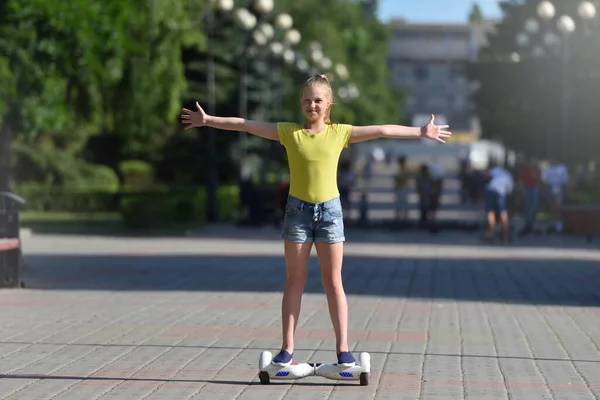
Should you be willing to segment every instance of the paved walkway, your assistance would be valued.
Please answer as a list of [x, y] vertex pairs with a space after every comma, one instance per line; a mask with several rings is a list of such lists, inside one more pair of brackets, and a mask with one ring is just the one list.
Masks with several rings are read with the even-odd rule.
[[[597, 245], [565, 244], [534, 241], [515, 247], [484, 247], [464, 236], [388, 236], [390, 240], [378, 243], [356, 231], [346, 247], [344, 277], [350, 308], [350, 342], [354, 352], [369, 351], [373, 369], [370, 386], [331, 381], [316, 377], [262, 386], [257, 381], [258, 356], [263, 349], [276, 350], [280, 344], [280, 302], [285, 276], [280, 244], [275, 233], [246, 231], [246, 240], [221, 232], [219, 239], [206, 233], [194, 238], [151, 239], [33, 235], [24, 239], [27, 266], [24, 278], [28, 288], [0, 291], [0, 399], [155, 399], [538, 399], [596, 399], [600, 398], [600, 251]], [[333, 336], [319, 277], [317, 259], [312, 257], [297, 339], [296, 361], [332, 362], [335, 356]]]

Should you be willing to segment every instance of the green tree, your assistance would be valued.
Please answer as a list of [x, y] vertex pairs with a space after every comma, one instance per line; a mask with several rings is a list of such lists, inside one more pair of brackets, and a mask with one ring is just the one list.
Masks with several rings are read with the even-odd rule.
[[[276, 1], [276, 8], [267, 20], [274, 18], [280, 12], [290, 13], [293, 18], [294, 27], [302, 33], [302, 41], [296, 49], [307, 56], [310, 42], [319, 40], [326, 56], [336, 63], [346, 64], [350, 73], [350, 81], [356, 85], [362, 94], [355, 102], [343, 102], [336, 92], [344, 83], [333, 72], [319, 69], [318, 73], [329, 73], [336, 93], [332, 117], [335, 121], [362, 124], [402, 122], [403, 118], [399, 108], [399, 96], [388, 87], [390, 76], [387, 60], [389, 37], [388, 29], [377, 20], [375, 15], [365, 14], [365, 8], [370, 2], [351, 0], [338, 0], [323, 3], [316, 0], [297, 2], [290, 0]], [[248, 113], [249, 117], [273, 120], [301, 120], [302, 116], [299, 102], [300, 85], [307, 78], [307, 74], [269, 54], [268, 48], [258, 48], [253, 57], [248, 57], [249, 86]], [[231, 15], [221, 15], [217, 13], [215, 17], [219, 28], [210, 40], [216, 64], [217, 103], [215, 108], [220, 115], [240, 115], [239, 98], [241, 91], [239, 86], [244, 47], [253, 40], [249, 32], [244, 32], [232, 20]], [[163, 166], [158, 170], [169, 170], [168, 177], [190, 181], [190, 174], [203, 181], [207, 168], [201, 163], [193, 162], [201, 154], [205, 154], [207, 135], [203, 133], [192, 139], [173, 138], [170, 142]], [[208, 104], [206, 80], [206, 55], [204, 51], [186, 52], [184, 57], [189, 90], [185, 95], [184, 103], [192, 106], [195, 99], [204, 105]], [[239, 136], [230, 132], [217, 134], [220, 178], [228, 180], [237, 177], [237, 171], [229, 168], [229, 174], [224, 174], [227, 164], [232, 164], [228, 156], [231, 145]], [[252, 150], [260, 153], [262, 158], [272, 159], [285, 155], [280, 147], [261, 140], [255, 141], [248, 137]], [[187, 176], [172, 168], [177, 162], [192, 165], [186, 169]], [[235, 6], [251, 8], [252, 1], [238, 1]]]
[[122, 148], [109, 151], [122, 153], [124, 157], [141, 154], [149, 158], [162, 144], [166, 135], [174, 129], [183, 94], [188, 89], [181, 52], [183, 48], [203, 48], [204, 36], [198, 19], [204, 6], [192, 0], [167, 0], [122, 2], [118, 0], [89, 1], [77, 0], [59, 4], [46, 0], [33, 0], [27, 3], [11, 0], [0, 5], [0, 120], [0, 190], [9, 188], [10, 148], [15, 148], [17, 160], [41, 172], [39, 178], [60, 183], [77, 178], [78, 173], [85, 173], [82, 150], [91, 136], [99, 134], [118, 136]]
[[[315, 0], [305, 0], [301, 2], [283, 0], [277, 3], [273, 15], [284, 12], [292, 16], [295, 28], [301, 32], [302, 42], [295, 48], [315, 69], [311, 73], [326, 73], [331, 80], [334, 92], [334, 105], [332, 111], [332, 120], [336, 122], [364, 125], [382, 123], [400, 123], [405, 121], [400, 108], [401, 95], [390, 89], [389, 83], [391, 76], [387, 60], [390, 35], [388, 28], [377, 20], [376, 11], [377, 1], [337, 0], [322, 2]], [[303, 118], [299, 101], [301, 85], [310, 73], [301, 71], [293, 64], [289, 65], [263, 51], [253, 58], [249, 69], [251, 73], [250, 116], [256, 118], [267, 118], [274, 121], [286, 120], [302, 122]], [[285, 153], [277, 144], [251, 140], [251, 151], [258, 154], [262, 160], [272, 160], [270, 168], [279, 168], [285, 164]], [[310, 61], [310, 48], [316, 41], [320, 44], [324, 55], [333, 62], [332, 68], [326, 70]], [[350, 101], [341, 97], [339, 89], [351, 82], [360, 91], [360, 96]], [[346, 65], [350, 75], [347, 81], [340, 78], [335, 71], [336, 64]], [[266, 94], [269, 101], [264, 103]], [[265, 114], [265, 105], [269, 112]], [[267, 172], [263, 165], [262, 172]]]
[[474, 2], [472, 6], [471, 10], [469, 14], [469, 22], [472, 23], [482, 22], [485, 18], [481, 9], [481, 8], [477, 2]]
[[377, 18], [377, 13], [379, 6], [379, 0], [361, 0], [362, 4], [363, 12], [364, 15], [367, 15], [373, 18]]
[[0, 104], [0, 190], [10, 190], [10, 149], [14, 138], [22, 148], [34, 149], [29, 153], [50, 166], [59, 173], [73, 170], [68, 161], [73, 159], [72, 154], [85, 143], [87, 137], [97, 131], [100, 114], [100, 88], [98, 78], [105, 65], [109, 65], [119, 56], [110, 51], [105, 51], [100, 58], [99, 48], [106, 45], [110, 37], [103, 20], [104, 14], [100, 12], [100, 3], [90, 3], [84, 0], [76, 0], [65, 3], [56, 3], [44, 0], [33, 0], [25, 3], [13, 0], [2, 2], [0, 13], [0, 85], [2, 93]]
[[129, 5], [136, 11], [129, 25], [121, 33], [128, 41], [120, 68], [118, 79], [114, 82], [109, 81], [103, 93], [104, 131], [113, 133], [123, 138], [123, 155], [128, 158], [140, 155], [151, 157], [163, 145], [168, 134], [177, 129], [177, 122], [182, 99], [188, 90], [183, 53], [184, 49], [200, 51], [205, 48], [205, 36], [202, 29], [203, 4], [197, 1], [185, 0], [133, 0]]
[[[283, 0], [281, 7], [292, 15], [296, 25], [303, 35], [301, 48], [305, 54], [309, 54], [309, 45], [313, 40], [320, 43], [326, 56], [335, 62], [346, 65], [350, 74], [349, 80], [356, 85], [360, 93], [359, 98], [350, 103], [345, 104], [338, 98], [332, 113], [333, 118], [341, 122], [356, 124], [398, 123], [404, 121], [400, 107], [401, 95], [390, 88], [391, 73], [387, 59], [390, 34], [389, 28], [377, 20], [376, 15], [364, 14], [364, 7], [368, 2], [345, 0], [334, 0], [327, 2], [316, 0], [306, 0], [302, 2]], [[295, 82], [295, 89], [287, 99], [286, 107], [298, 107], [298, 92], [299, 82]], [[333, 82], [334, 88], [339, 88], [343, 83], [337, 77]]]

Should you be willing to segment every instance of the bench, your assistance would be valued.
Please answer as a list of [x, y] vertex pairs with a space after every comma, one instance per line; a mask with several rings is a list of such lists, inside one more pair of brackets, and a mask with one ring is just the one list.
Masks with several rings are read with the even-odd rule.
[[0, 287], [6, 288], [23, 287], [23, 285], [20, 281], [20, 276], [22, 263], [21, 244], [19, 232], [19, 218], [17, 205], [26, 203], [24, 199], [10, 192], [0, 192]]
[[18, 249], [20, 246], [20, 240], [18, 239], [0, 239], [0, 252], [3, 252], [11, 250]]
[[569, 234], [584, 236], [589, 243], [593, 237], [600, 236], [600, 204], [590, 204], [588, 205], [575, 205], [563, 207], [561, 211], [564, 231]]

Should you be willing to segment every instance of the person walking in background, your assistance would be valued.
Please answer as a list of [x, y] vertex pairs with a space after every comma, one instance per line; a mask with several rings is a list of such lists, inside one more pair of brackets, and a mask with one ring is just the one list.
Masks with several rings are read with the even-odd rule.
[[429, 172], [431, 176], [433, 179], [442, 181], [445, 177], [445, 169], [444, 165], [440, 159], [436, 156], [433, 156], [429, 164]]
[[395, 221], [397, 226], [400, 221], [406, 222], [408, 218], [408, 203], [407, 199], [410, 188], [411, 175], [407, 168], [407, 160], [405, 156], [400, 156], [397, 161], [398, 167], [394, 177], [396, 201], [395, 202]]
[[485, 209], [487, 218], [488, 228], [487, 239], [492, 242], [495, 242], [496, 221], [498, 216], [500, 220], [502, 231], [502, 240], [504, 244], [508, 243], [510, 238], [509, 227], [509, 219], [507, 205], [507, 196], [511, 194], [514, 188], [514, 181], [512, 176], [509, 171], [502, 167], [498, 166], [493, 168], [489, 172], [489, 176], [490, 180], [486, 186], [484, 198], [485, 198]]
[[533, 232], [534, 227], [539, 209], [539, 188], [541, 181], [541, 174], [536, 162], [533, 160], [530, 160], [521, 171], [519, 175], [519, 180], [523, 187], [524, 193], [524, 204], [523, 212], [524, 226], [520, 234], [523, 235]]
[[549, 229], [550, 232], [555, 231], [559, 233], [562, 232], [562, 223], [560, 213], [562, 205], [563, 205], [566, 192], [566, 187], [569, 177], [566, 166], [561, 162], [557, 160], [552, 160], [549, 166], [544, 170], [543, 181], [546, 187], [546, 192], [552, 220]]
[[420, 217], [419, 222], [420, 227], [428, 229], [433, 233], [437, 232], [436, 214], [439, 203], [439, 186], [436, 179], [432, 176], [428, 165], [424, 163], [421, 166], [418, 174], [415, 179], [415, 185], [419, 198]]
[[440, 205], [440, 200], [446, 175], [446, 172], [444, 164], [437, 156], [434, 156], [431, 161], [429, 165], [429, 172], [434, 185], [433, 190], [433, 205], [434, 215]]

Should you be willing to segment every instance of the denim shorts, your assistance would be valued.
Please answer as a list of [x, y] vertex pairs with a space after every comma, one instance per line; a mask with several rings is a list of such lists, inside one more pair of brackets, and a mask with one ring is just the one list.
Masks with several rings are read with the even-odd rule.
[[320, 203], [312, 203], [301, 200], [292, 196], [288, 196], [283, 226], [283, 233], [282, 238], [289, 241], [300, 243], [313, 242], [336, 243], [345, 241], [342, 209], [341, 202], [339, 197]]
[[493, 190], [487, 189], [485, 192], [485, 208], [486, 212], [491, 212], [493, 211], [497, 213], [506, 212], [507, 208], [505, 198], [505, 196]]

